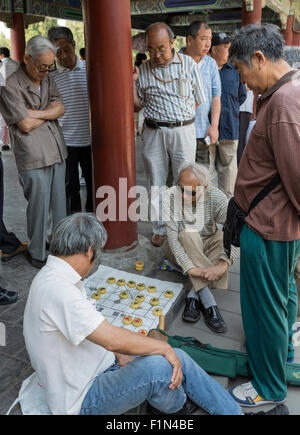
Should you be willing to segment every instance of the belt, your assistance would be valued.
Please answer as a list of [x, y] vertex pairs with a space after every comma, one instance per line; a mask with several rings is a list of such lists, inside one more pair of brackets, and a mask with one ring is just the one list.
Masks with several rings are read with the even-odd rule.
[[146, 117], [145, 122], [146, 126], [152, 129], [158, 129], [161, 127], [166, 127], [171, 128], [180, 127], [192, 124], [194, 123], [195, 119], [193, 119], [185, 121], [179, 121], [171, 122], [157, 121], [147, 118]]

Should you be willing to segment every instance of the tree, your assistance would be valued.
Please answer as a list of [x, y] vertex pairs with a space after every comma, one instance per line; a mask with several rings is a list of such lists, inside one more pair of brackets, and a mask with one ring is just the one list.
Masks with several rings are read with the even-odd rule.
[[58, 19], [49, 18], [45, 18], [45, 21], [36, 23], [29, 25], [27, 29], [25, 31], [26, 41], [28, 42], [32, 37], [37, 36], [46, 36], [47, 38], [48, 31], [51, 27], [56, 26], [58, 25], [57, 20]]

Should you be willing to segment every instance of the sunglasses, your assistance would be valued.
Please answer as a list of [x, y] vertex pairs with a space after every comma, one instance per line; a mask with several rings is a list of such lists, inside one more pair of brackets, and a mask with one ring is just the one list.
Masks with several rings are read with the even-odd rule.
[[51, 72], [56, 70], [56, 63], [54, 63], [50, 65], [37, 65], [34, 61], [32, 56], [30, 54], [29, 56], [32, 60], [32, 62], [36, 69], [41, 73]]
[[[198, 189], [194, 190], [192, 190], [192, 191], [179, 185], [176, 186], [180, 189], [181, 193], [181, 194], [185, 194], [189, 196], [194, 197], [197, 195], [198, 191]], [[199, 187], [201, 187], [200, 185]]]

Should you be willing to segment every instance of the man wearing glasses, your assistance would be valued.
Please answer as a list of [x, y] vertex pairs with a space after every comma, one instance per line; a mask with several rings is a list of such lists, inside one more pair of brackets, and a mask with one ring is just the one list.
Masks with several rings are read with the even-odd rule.
[[[196, 154], [196, 134], [194, 125], [196, 106], [202, 104], [205, 100], [201, 74], [194, 60], [189, 56], [176, 53], [174, 49], [174, 35], [171, 29], [164, 23], [154, 23], [148, 27], [146, 34], [146, 41], [150, 57], [149, 61], [145, 62], [139, 69], [135, 68], [133, 76], [134, 82], [134, 103], [136, 113], [144, 107], [145, 123], [145, 129], [142, 136], [143, 146], [143, 154], [146, 172], [151, 186], [162, 187], [166, 185], [169, 163], [171, 161], [174, 178], [178, 178], [178, 168], [184, 162], [195, 162]], [[155, 216], [153, 220], [153, 229], [152, 244], [159, 248], [164, 242], [165, 224], [160, 217], [161, 203], [161, 194], [151, 200]]]
[[54, 226], [66, 216], [66, 198], [65, 191], [62, 187], [65, 183], [65, 160], [67, 156], [67, 152], [62, 132], [57, 119], [64, 114], [64, 107], [54, 81], [48, 74], [53, 67], [57, 48], [46, 38], [37, 35], [29, 41], [25, 50], [24, 61], [21, 66], [6, 82], [6, 86], [1, 88], [0, 99], [0, 110], [9, 128], [12, 141], [12, 148], [15, 156], [24, 195], [28, 202], [27, 211], [27, 226], [30, 243], [28, 248], [29, 260], [33, 267], [40, 268], [45, 264], [46, 258], [47, 229], [49, 216]]
[[164, 216], [166, 222], [167, 246], [167, 257], [175, 265], [179, 265], [181, 272], [188, 275], [192, 284], [192, 288], [187, 296], [186, 306], [182, 318], [188, 322], [197, 322], [201, 316], [201, 311], [203, 312], [205, 324], [213, 331], [217, 333], [224, 333], [228, 329], [219, 311], [211, 289], [228, 289], [228, 269], [238, 257], [239, 250], [233, 247], [231, 259], [228, 259], [224, 251], [223, 240], [223, 233], [218, 229], [217, 224], [224, 225], [226, 218], [228, 203], [226, 196], [218, 189], [208, 184], [208, 172], [206, 168], [195, 163], [181, 166], [177, 185], [166, 191], [163, 202]]

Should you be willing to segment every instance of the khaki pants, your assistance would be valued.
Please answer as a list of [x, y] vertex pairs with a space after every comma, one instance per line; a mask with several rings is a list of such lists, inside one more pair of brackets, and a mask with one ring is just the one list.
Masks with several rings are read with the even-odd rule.
[[295, 277], [297, 289], [298, 295], [298, 315], [297, 320], [300, 321], [300, 258], [299, 258], [296, 266], [295, 273]]
[[[204, 268], [211, 267], [218, 264], [222, 250], [223, 252], [223, 235], [222, 231], [218, 231], [212, 236], [203, 240], [198, 232], [192, 232], [184, 230], [179, 233], [179, 240], [184, 248], [185, 251], [193, 263], [195, 267]], [[212, 288], [227, 289], [228, 287], [228, 271], [217, 281], [209, 283], [198, 278], [190, 277], [192, 283], [196, 292], [197, 292], [207, 286]], [[166, 254], [169, 260], [175, 264], [176, 264], [175, 258], [168, 244], [166, 246]]]
[[238, 140], [220, 140], [220, 146], [212, 145], [208, 148], [204, 141], [197, 139], [197, 146], [196, 161], [208, 167], [210, 174], [214, 174], [214, 169], [216, 164], [218, 176], [218, 188], [223, 191], [227, 197], [233, 196], [237, 173], [237, 156]]

